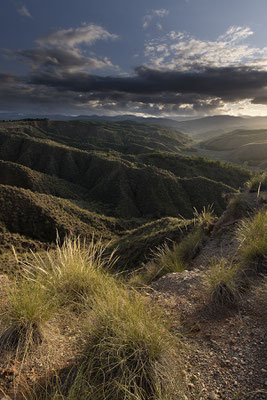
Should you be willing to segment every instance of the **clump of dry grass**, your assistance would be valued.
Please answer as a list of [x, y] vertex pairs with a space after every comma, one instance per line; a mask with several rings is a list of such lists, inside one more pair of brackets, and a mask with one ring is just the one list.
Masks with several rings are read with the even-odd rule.
[[181, 377], [182, 355], [182, 343], [168, 331], [160, 314], [151, 308], [148, 302], [140, 295], [112, 282], [107, 291], [93, 300], [93, 310], [86, 329], [87, 343], [83, 351], [84, 356], [72, 379], [71, 385], [66, 382], [67, 391], [66, 398], [71, 399], [75, 398], [93, 400], [144, 400], [149, 399], [170, 400], [180, 398], [186, 390]]
[[206, 272], [203, 283], [208, 299], [208, 303], [215, 308], [219, 308], [227, 306], [236, 304], [241, 295], [240, 284], [239, 278], [240, 266], [232, 262], [228, 262], [227, 260], [223, 258], [218, 259], [214, 257], [209, 268]]
[[194, 224], [200, 227], [204, 230], [209, 230], [210, 228], [214, 223], [216, 219], [216, 217], [214, 213], [213, 207], [212, 205], [208, 205], [207, 207], [204, 206], [202, 210], [199, 212], [195, 207], [194, 210]]
[[34, 281], [26, 279], [12, 281], [7, 290], [7, 303], [2, 314], [2, 320], [4, 321], [4, 325], [8, 327], [2, 334], [0, 340], [0, 346], [6, 349], [10, 347], [26, 352], [32, 345], [40, 343], [43, 338], [42, 327], [55, 315], [58, 306], [57, 299], [42, 285], [40, 281]]
[[241, 193], [234, 194], [230, 197], [228, 205], [228, 212], [230, 212], [232, 217], [236, 219], [241, 218], [248, 215], [249, 211], [251, 211], [251, 203], [250, 205], [247, 196], [247, 194], [243, 192], [239, 192]]
[[252, 269], [258, 272], [267, 272], [267, 209], [262, 209], [253, 216], [245, 219], [240, 222], [237, 229], [237, 238], [240, 244], [239, 250], [241, 261], [245, 269]]
[[52, 293], [59, 299], [61, 305], [78, 305], [83, 302], [89, 296], [93, 296], [103, 291], [108, 279], [106, 272], [116, 263], [115, 251], [108, 255], [106, 255], [107, 244], [100, 240], [96, 241], [94, 238], [88, 243], [78, 237], [76, 238], [67, 237], [61, 247], [58, 243], [55, 251], [48, 252], [44, 255], [33, 254], [33, 261], [30, 263], [24, 263], [23, 266], [25, 275], [35, 280], [42, 279], [43, 283], [48, 289]]
[[196, 227], [178, 243], [173, 243], [171, 248], [166, 242], [161, 246], [159, 246], [156, 250], [152, 252], [153, 258], [136, 274], [131, 278], [130, 282], [133, 284], [148, 284], [166, 274], [176, 272], [182, 272], [190, 260], [195, 257], [201, 247], [202, 246], [206, 236], [205, 232], [200, 227]]
[[[184, 350], [181, 339], [169, 332], [167, 324], [160, 312], [153, 307], [142, 295], [131, 289], [121, 281], [115, 278], [102, 269], [102, 260], [97, 263], [93, 263], [87, 273], [90, 273], [90, 296], [84, 297], [84, 307], [86, 318], [83, 331], [83, 339], [84, 345], [80, 352], [80, 360], [77, 360], [75, 367], [62, 377], [55, 381], [49, 383], [32, 395], [32, 399], [60, 400], [72, 400], [76, 399], [85, 400], [145, 400], [149, 399], [166, 400], [175, 400], [182, 397], [186, 390], [181, 374]], [[87, 259], [88, 255], [81, 252], [80, 256]], [[69, 242], [67, 246], [73, 246], [73, 242]], [[64, 266], [66, 262], [64, 257]]]

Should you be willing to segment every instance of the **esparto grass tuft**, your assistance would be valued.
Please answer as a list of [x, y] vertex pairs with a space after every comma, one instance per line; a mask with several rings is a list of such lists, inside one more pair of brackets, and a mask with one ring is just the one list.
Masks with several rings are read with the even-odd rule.
[[239, 279], [240, 266], [238, 264], [234, 264], [231, 260], [230, 262], [223, 258], [218, 259], [214, 257], [208, 270], [206, 271], [204, 279], [204, 290], [206, 291], [208, 302], [212, 307], [216, 309], [225, 307], [236, 304], [241, 295], [241, 291]]
[[154, 280], [160, 278], [168, 273], [181, 272], [186, 268], [188, 262], [195, 257], [202, 245], [206, 237], [204, 230], [197, 226], [190, 233], [183, 238], [180, 242], [176, 243], [175, 242], [171, 248], [166, 242], [161, 246], [159, 246], [156, 250], [152, 252], [153, 258], [144, 266], [142, 270], [132, 277], [131, 281], [134, 285], [143, 284], [149, 284]]
[[62, 246], [58, 244], [55, 251], [49, 251], [44, 255], [33, 254], [34, 259], [32, 263], [24, 263], [24, 271], [26, 276], [42, 278], [44, 284], [53, 294], [59, 298], [61, 305], [73, 305], [78, 306], [83, 303], [88, 296], [93, 296], [104, 290], [108, 278], [106, 272], [116, 263], [115, 250], [110, 254], [106, 254], [107, 245], [101, 240], [92, 239], [89, 243], [79, 237], [76, 238], [66, 237]]
[[67, 400], [77, 398], [84, 400], [144, 400], [148, 399], [169, 400], [180, 398], [186, 389], [181, 377], [182, 353], [180, 341], [168, 331], [164, 324], [161, 315], [151, 309], [151, 305], [139, 294], [133, 291], [126, 290], [123, 286], [113, 285], [101, 296], [97, 296], [93, 304], [93, 311], [87, 327], [87, 344], [84, 349], [84, 356], [71, 385], [68, 387]]
[[245, 219], [240, 222], [237, 229], [237, 238], [240, 244], [239, 250], [241, 261], [245, 269], [253, 270], [257, 272], [267, 273], [267, 209], [262, 209], [253, 216]]
[[26, 279], [19, 281], [15, 281], [11, 283], [7, 290], [8, 303], [2, 315], [3, 323], [8, 327], [2, 334], [0, 340], [0, 346], [5, 349], [9, 348], [13, 348], [27, 352], [27, 350], [35, 344], [39, 344], [43, 338], [42, 328], [56, 313], [58, 305], [57, 300], [40, 282]]

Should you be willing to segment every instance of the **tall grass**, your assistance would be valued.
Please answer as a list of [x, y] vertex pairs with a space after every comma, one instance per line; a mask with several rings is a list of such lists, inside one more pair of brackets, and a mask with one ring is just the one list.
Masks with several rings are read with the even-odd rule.
[[246, 183], [246, 187], [251, 191], [260, 191], [262, 186], [264, 185], [265, 187], [267, 184], [267, 174], [265, 171], [264, 173], [255, 175]]
[[242, 192], [244, 193], [241, 193], [233, 194], [229, 201], [228, 206], [228, 211], [230, 211], [232, 217], [236, 219], [244, 217], [248, 215], [249, 211], [251, 211], [251, 205], [249, 202], [247, 194], [247, 193]]
[[182, 272], [186, 267], [189, 261], [194, 258], [204, 242], [206, 235], [203, 229], [199, 227], [196, 227], [178, 243], [174, 243], [171, 248], [166, 242], [161, 246], [159, 246], [156, 250], [152, 252], [153, 258], [146, 264], [142, 270], [131, 279], [131, 283], [138, 284], [148, 284], [157, 279], [169, 273], [178, 272]]
[[[32, 264], [24, 264], [24, 276], [23, 285], [39, 289], [40, 297], [31, 299], [37, 308], [33, 315], [32, 324], [49, 319], [51, 299], [56, 298], [58, 305], [71, 314], [73, 310], [65, 307], [66, 302], [80, 301], [82, 297], [84, 313], [80, 316], [86, 316], [81, 342], [84, 342], [75, 365], [68, 373], [58, 374], [57, 379], [48, 380], [43, 386], [24, 396], [28, 399], [65, 400], [153, 400], [173, 400], [181, 398], [187, 390], [181, 377], [184, 349], [181, 339], [171, 334], [166, 323], [161, 314], [140, 294], [129, 288], [120, 280], [108, 273], [106, 268], [113, 264], [113, 256], [106, 256], [104, 243], [92, 241], [88, 246], [79, 239], [67, 238], [63, 245], [57, 247], [56, 251], [47, 253], [44, 257], [35, 256]], [[24, 292], [20, 292], [22, 296], [21, 307], [26, 310]], [[20, 298], [15, 291], [14, 304], [18, 305]], [[14, 320], [20, 320], [17, 316]]]
[[80, 364], [77, 368], [71, 383], [66, 382], [67, 393], [65, 395], [67, 399], [96, 400], [144, 400], [148, 399], [169, 400], [181, 398], [185, 390], [181, 377], [182, 353], [182, 347], [178, 339], [171, 335], [165, 326], [160, 314], [152, 310], [150, 305], [142, 296], [123, 287], [113, 283], [105, 293], [96, 297], [93, 303], [93, 310], [87, 326], [87, 343], [83, 351], [84, 355]]
[[247, 218], [241, 221], [237, 229], [237, 238], [240, 243], [240, 257], [244, 267], [248, 268], [252, 268], [256, 271], [261, 272], [267, 272], [267, 209], [262, 209], [253, 216], [254, 217]]
[[106, 255], [107, 244], [100, 240], [96, 241], [94, 238], [88, 243], [78, 237], [76, 238], [67, 237], [61, 247], [58, 243], [55, 251], [50, 251], [43, 255], [33, 254], [33, 261], [30, 263], [23, 263], [24, 273], [26, 277], [39, 280], [42, 279], [43, 283], [53, 294], [59, 298], [61, 305], [70, 305], [82, 303], [89, 295], [93, 296], [103, 291], [106, 284], [110, 281], [105, 272], [112, 267], [116, 261], [114, 254], [115, 250], [111, 254]]
[[211, 264], [208, 270], [206, 271], [204, 279], [204, 288], [207, 294], [209, 304], [215, 308], [219, 308], [235, 304], [240, 297], [240, 284], [238, 276], [240, 270], [240, 266], [234, 263], [223, 258], [219, 259], [215, 258], [212, 259]]
[[2, 314], [2, 319], [7, 328], [2, 334], [0, 341], [1, 348], [13, 347], [25, 353], [33, 344], [41, 343], [43, 337], [42, 330], [43, 326], [55, 315], [58, 307], [57, 299], [39, 282], [26, 279], [22, 279], [24, 280], [11, 282], [7, 290], [7, 299], [8, 301]]

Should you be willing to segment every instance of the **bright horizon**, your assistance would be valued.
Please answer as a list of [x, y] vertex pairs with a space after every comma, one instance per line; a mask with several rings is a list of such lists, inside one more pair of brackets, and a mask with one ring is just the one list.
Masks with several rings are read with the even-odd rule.
[[267, 116], [267, 27], [265, 21], [267, 6], [266, 0], [239, 0], [233, 1], [205, 0], [153, 0], [129, 2], [122, 0], [93, 0], [89, 2], [82, 0], [61, 0], [55, 1], [27, 0], [23, 1], [5, 0], [0, 16], [0, 43], [1, 48], [0, 67], [0, 112], [78, 115], [109, 115], [132, 114], [145, 117], [194, 118], [212, 115], [255, 116]]

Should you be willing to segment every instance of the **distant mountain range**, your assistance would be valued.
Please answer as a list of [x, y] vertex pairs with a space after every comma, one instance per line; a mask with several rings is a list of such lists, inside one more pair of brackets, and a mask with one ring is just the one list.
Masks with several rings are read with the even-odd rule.
[[104, 121], [109, 122], [131, 121], [136, 123], [149, 124], [175, 128], [202, 140], [211, 138], [236, 129], [265, 129], [267, 126], [267, 117], [240, 117], [225, 115], [218, 115], [200, 118], [179, 120], [166, 118], [147, 117], [147, 118], [130, 115], [101, 116], [95, 115], [81, 115], [75, 116], [56, 114], [52, 115], [44, 114], [40, 115], [36, 114], [6, 113], [0, 113], [0, 120], [11, 120], [47, 118], [51, 120], [65, 121], [72, 120], [86, 120], [102, 122]]

